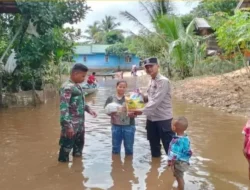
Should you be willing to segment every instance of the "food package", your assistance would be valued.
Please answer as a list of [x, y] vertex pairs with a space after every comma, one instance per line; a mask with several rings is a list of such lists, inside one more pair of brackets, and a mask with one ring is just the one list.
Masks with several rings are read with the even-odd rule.
[[128, 112], [139, 111], [141, 111], [145, 106], [144, 99], [142, 95], [138, 92], [132, 92], [127, 96], [126, 97], [126, 107]]
[[110, 114], [114, 112], [119, 112], [121, 109], [122, 107], [123, 106], [117, 103], [113, 102], [114, 103], [109, 103], [105, 108], [105, 110], [106, 114]]

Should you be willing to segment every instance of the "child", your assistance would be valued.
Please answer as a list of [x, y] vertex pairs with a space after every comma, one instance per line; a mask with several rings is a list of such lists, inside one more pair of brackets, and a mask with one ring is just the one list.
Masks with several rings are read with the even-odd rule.
[[60, 149], [58, 161], [63, 162], [69, 162], [69, 153], [73, 147], [73, 156], [82, 156], [82, 151], [84, 144], [84, 119], [85, 121], [84, 110], [90, 114], [94, 117], [97, 116], [95, 112], [91, 110], [89, 106], [85, 104], [85, 98], [81, 87], [79, 84], [83, 82], [87, 73], [88, 68], [82, 64], [75, 64], [72, 69], [70, 77], [70, 80], [66, 81], [63, 85], [60, 91], [60, 109], [61, 117], [60, 115], [61, 131], [61, 135], [59, 144], [61, 145]]
[[121, 112], [114, 112], [107, 114], [111, 116], [112, 132], [112, 153], [115, 154], [120, 154], [122, 141], [124, 142], [124, 146], [126, 155], [133, 155], [133, 149], [135, 130], [135, 117], [134, 113], [126, 113], [125, 102], [125, 92], [127, 88], [127, 82], [125, 81], [118, 81], [116, 87], [116, 95], [110, 96], [107, 100], [104, 107], [106, 108], [107, 105], [111, 103], [117, 103], [117, 105], [119, 105], [123, 108]]
[[95, 76], [96, 74], [97, 73], [93, 72], [92, 75], [89, 76], [87, 82], [90, 86], [91, 85], [96, 86], [97, 81]]
[[184, 117], [180, 117], [173, 121], [172, 129], [176, 134], [176, 135], [171, 142], [169, 147], [168, 158], [168, 164], [171, 168], [178, 183], [178, 190], [184, 190], [184, 182], [183, 175], [184, 177], [184, 172], [188, 170], [189, 166], [189, 160], [192, 154], [192, 152], [190, 148], [190, 142], [188, 137], [185, 133], [185, 132], [188, 127], [188, 122], [186, 118]]
[[248, 120], [248, 121], [243, 129], [243, 134], [245, 135], [244, 140], [243, 149], [243, 153], [248, 162], [249, 166], [249, 181], [250, 179], [250, 120]]

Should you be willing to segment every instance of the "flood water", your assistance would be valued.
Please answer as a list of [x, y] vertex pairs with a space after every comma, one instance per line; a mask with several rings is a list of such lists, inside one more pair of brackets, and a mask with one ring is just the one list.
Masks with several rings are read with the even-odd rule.
[[[88, 103], [98, 114], [96, 120], [87, 115], [86, 122], [86, 130], [85, 145], [82, 158], [74, 158], [69, 164], [57, 162], [58, 150], [58, 143], [60, 128], [58, 120], [59, 116], [59, 99], [54, 99], [36, 108], [14, 108], [0, 111], [0, 190], [99, 190], [103, 189], [122, 190], [168, 190], [175, 189], [176, 184], [171, 172], [166, 166], [167, 162], [164, 154], [161, 159], [151, 159], [148, 141], [146, 140], [145, 121], [144, 116], [140, 116], [136, 122], [137, 127], [133, 158], [124, 158], [124, 150], [121, 156], [111, 156], [111, 129], [108, 118], [104, 113], [103, 106], [107, 97], [114, 93], [115, 80], [100, 81], [100, 88], [98, 92], [87, 99]], [[190, 137], [194, 154], [191, 160], [190, 170], [185, 174], [186, 190], [243, 190], [248, 189], [247, 171], [248, 167], [246, 162], [242, 155], [242, 136], [241, 131], [246, 119], [218, 112], [214, 110], [174, 100], [174, 116], [184, 115], [189, 119], [190, 125], [187, 132]], [[136, 83], [134, 79], [129, 79], [129, 85], [132, 89]], [[141, 80], [137, 83], [143, 84], [146, 80]]]

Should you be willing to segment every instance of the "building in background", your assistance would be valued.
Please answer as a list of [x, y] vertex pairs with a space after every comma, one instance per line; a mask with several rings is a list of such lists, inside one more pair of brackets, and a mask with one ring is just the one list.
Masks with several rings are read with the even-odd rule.
[[131, 54], [127, 54], [121, 57], [120, 57], [116, 55], [107, 55], [106, 53], [106, 49], [111, 45], [104, 45], [92, 44], [90, 45], [80, 45], [75, 47], [75, 52], [74, 61], [77, 63], [81, 63], [87, 66], [88, 66], [88, 68], [93, 70], [98, 69], [102, 69], [123, 70], [130, 70], [132, 66], [132, 65], [136, 65], [138, 69], [140, 61], [139, 57], [136, 56]]
[[235, 10], [249, 11], [250, 9], [250, 0], [240, 0], [240, 1], [237, 6]]
[[209, 24], [206, 19], [202, 18], [196, 18], [194, 19], [195, 31], [196, 35], [203, 36], [206, 44], [206, 55], [208, 56], [215, 55], [219, 52], [221, 51], [217, 43], [216, 37], [214, 32], [215, 32]]

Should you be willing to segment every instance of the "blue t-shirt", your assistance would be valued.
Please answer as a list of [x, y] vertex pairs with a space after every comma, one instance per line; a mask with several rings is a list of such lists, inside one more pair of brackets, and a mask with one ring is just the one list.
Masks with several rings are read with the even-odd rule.
[[189, 160], [192, 155], [192, 152], [190, 146], [190, 141], [187, 135], [183, 135], [185, 136], [175, 136], [172, 140], [169, 147], [168, 157], [168, 161], [169, 160], [183, 161], [189, 163]]

